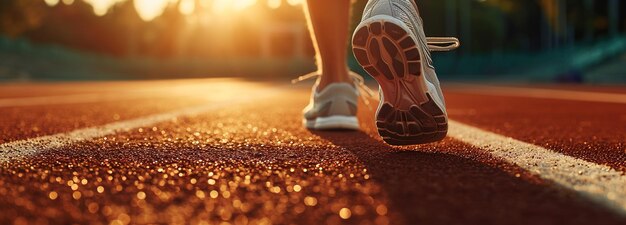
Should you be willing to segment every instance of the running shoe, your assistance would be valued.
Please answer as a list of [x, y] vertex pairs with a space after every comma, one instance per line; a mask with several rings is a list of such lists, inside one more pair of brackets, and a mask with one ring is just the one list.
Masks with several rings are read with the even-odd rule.
[[[334, 83], [330, 84], [318, 91], [318, 82], [313, 86], [309, 105], [303, 111], [303, 124], [306, 128], [316, 130], [359, 130], [359, 122], [357, 116], [358, 99], [361, 94], [358, 88], [365, 88], [364, 81], [360, 75], [351, 72], [350, 75], [354, 82], [353, 84], [349, 83]], [[316, 72], [311, 74], [302, 76], [297, 79], [293, 80], [293, 83], [320, 76]], [[366, 89], [367, 94], [371, 96], [371, 91]], [[363, 99], [367, 104], [367, 99]]]
[[380, 89], [380, 102], [376, 114], [376, 123], [378, 132], [385, 142], [392, 145], [404, 145], [421, 144], [439, 141], [446, 136], [448, 128], [448, 120], [443, 96], [429, 51], [447, 51], [455, 49], [460, 45], [458, 39], [449, 37], [426, 38], [424, 33], [422, 20], [419, 15], [417, 5], [412, 0], [369, 0], [364, 11], [362, 19], [355, 32], [352, 41], [354, 54], [359, 64], [378, 82]]

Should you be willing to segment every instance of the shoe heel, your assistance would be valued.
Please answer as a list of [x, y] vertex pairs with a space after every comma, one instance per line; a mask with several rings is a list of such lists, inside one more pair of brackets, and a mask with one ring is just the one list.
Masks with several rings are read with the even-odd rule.
[[422, 74], [421, 56], [417, 42], [409, 33], [408, 28], [396, 19], [388, 16], [367, 18], [358, 26], [353, 38], [353, 52], [358, 62], [380, 85], [384, 98], [376, 116], [376, 123], [379, 133], [385, 142], [394, 145], [405, 145], [429, 143], [441, 140], [447, 135], [447, 119], [445, 114], [433, 100]]

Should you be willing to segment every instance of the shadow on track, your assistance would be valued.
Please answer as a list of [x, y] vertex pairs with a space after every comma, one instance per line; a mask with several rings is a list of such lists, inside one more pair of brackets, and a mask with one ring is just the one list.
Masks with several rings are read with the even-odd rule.
[[397, 212], [404, 221], [391, 221], [391, 224], [599, 224], [620, 224], [620, 218], [599, 207], [592, 203], [577, 197], [571, 192], [549, 187], [545, 184], [533, 182], [512, 175], [502, 170], [474, 160], [443, 152], [438, 150], [444, 149], [448, 152], [455, 152], [455, 149], [468, 148], [467, 146], [449, 139], [436, 144], [417, 146], [410, 148], [389, 146], [365, 133], [360, 131], [343, 132], [333, 131], [326, 132], [312, 131], [312, 133], [354, 154], [366, 167], [374, 181], [379, 183], [386, 195], [390, 200], [389, 212]]

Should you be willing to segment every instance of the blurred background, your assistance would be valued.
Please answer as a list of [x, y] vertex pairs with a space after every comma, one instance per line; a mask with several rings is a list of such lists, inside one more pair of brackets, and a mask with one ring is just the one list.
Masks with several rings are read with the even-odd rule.
[[[287, 79], [315, 70], [313, 51], [302, 9], [302, 0], [1, 0], [0, 5], [0, 81], [157, 79], [212, 77], [238, 77], [268, 79]], [[434, 53], [435, 64], [442, 79], [468, 81], [555, 82], [607, 84], [626, 83], [626, 1], [620, 0], [417, 0], [428, 36], [457, 36], [463, 44], [459, 50], [447, 53]], [[366, 0], [355, 1], [353, 25], [357, 24]], [[365, 75], [350, 55], [351, 67]]]

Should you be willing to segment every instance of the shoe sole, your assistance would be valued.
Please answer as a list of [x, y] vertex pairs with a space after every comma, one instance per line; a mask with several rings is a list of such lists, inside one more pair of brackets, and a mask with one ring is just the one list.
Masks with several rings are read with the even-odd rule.
[[330, 116], [328, 117], [321, 117], [314, 120], [304, 120], [303, 122], [305, 126], [309, 129], [320, 130], [359, 130], [359, 123], [357, 117], [351, 116]]
[[400, 21], [390, 16], [375, 16], [360, 23], [353, 37], [353, 52], [358, 62], [378, 83], [382, 92], [380, 105], [376, 114], [376, 123], [379, 134], [386, 143], [393, 145], [406, 145], [430, 143], [441, 140], [446, 136], [448, 128], [447, 118], [444, 112], [433, 100], [429, 91], [427, 82], [422, 73], [421, 57], [416, 40], [409, 33], [409, 28]]

